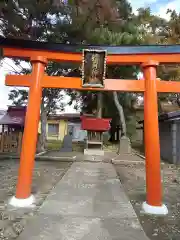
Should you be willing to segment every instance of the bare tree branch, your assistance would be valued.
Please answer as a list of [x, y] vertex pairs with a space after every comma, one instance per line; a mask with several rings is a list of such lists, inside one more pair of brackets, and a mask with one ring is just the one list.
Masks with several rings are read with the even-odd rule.
[[7, 65], [9, 65], [7, 66], [13, 69], [13, 70], [10, 71], [13, 72], [16, 74], [20, 74], [20, 72], [19, 72], [10, 64], [5, 61], [3, 62]]

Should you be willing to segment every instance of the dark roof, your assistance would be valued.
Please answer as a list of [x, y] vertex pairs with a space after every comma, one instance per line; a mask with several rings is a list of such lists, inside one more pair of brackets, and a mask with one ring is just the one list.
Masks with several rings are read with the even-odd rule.
[[[10, 106], [7, 111], [5, 115], [0, 119], [0, 125], [4, 124], [5, 125], [17, 125], [24, 126], [26, 111], [26, 107], [16, 106]], [[53, 114], [48, 117], [49, 120], [56, 120], [65, 119], [71, 121], [75, 120], [79, 120], [80, 122], [80, 113], [65, 113], [63, 114]]]
[[15, 39], [0, 37], [0, 46], [3, 47], [7, 47], [29, 49], [39, 50], [56, 51], [67, 53], [81, 53], [83, 48], [84, 49], [90, 49], [107, 50], [108, 54], [116, 55], [117, 54], [125, 54], [129, 55], [134, 54], [161, 54], [180, 53], [180, 45], [144, 45], [132, 46], [128, 45], [120, 46], [98, 45], [76, 45], [64, 44], [48, 42], [33, 41], [29, 40]]
[[80, 120], [80, 113], [65, 113], [63, 114], [53, 114], [49, 115], [48, 120], [58, 120], [62, 119], [69, 120]]
[[0, 116], [4, 115], [6, 112], [6, 110], [0, 110]]
[[[158, 118], [159, 120], [159, 122], [166, 121], [170, 121], [179, 120], [180, 118], [180, 110], [177, 111], [169, 112], [168, 113], [160, 114]], [[144, 120], [142, 120], [137, 123], [141, 124], [144, 123]]]
[[162, 114], [158, 117], [160, 117], [160, 120], [166, 120], [175, 119], [180, 117], [180, 110], [171, 112], [163, 114]]
[[26, 107], [9, 107], [6, 113], [0, 120], [0, 124], [3, 125], [11, 125], [24, 126], [26, 111]]

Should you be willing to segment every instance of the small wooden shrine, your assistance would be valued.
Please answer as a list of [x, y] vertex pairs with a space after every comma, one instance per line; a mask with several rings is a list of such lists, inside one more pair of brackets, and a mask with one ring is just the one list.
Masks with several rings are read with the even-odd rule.
[[22, 137], [24, 128], [24, 124], [26, 111], [26, 107], [22, 107], [10, 106], [7, 111], [5, 115], [0, 119], [0, 125], [2, 125], [2, 131], [0, 134], [0, 153], [11, 153], [20, 154], [21, 148]]
[[85, 150], [87, 151], [89, 149], [99, 150], [103, 150], [103, 133], [109, 130], [110, 128], [110, 120], [112, 119], [96, 118], [92, 115], [93, 116], [89, 116], [83, 115], [85, 116], [81, 116], [81, 127], [82, 129], [87, 131], [87, 137]]

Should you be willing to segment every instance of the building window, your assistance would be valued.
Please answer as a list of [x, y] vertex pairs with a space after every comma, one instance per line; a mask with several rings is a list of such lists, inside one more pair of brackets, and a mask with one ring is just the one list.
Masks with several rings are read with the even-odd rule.
[[59, 134], [59, 124], [48, 124], [48, 136], [58, 136]]

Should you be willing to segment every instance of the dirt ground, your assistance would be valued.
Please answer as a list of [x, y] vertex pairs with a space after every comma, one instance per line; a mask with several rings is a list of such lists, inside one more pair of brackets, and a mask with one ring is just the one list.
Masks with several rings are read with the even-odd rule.
[[28, 220], [31, 216], [35, 215], [39, 208], [50, 191], [59, 181], [63, 176], [68, 169], [72, 163], [64, 162], [41, 162], [39, 161], [35, 163], [35, 169], [34, 167], [33, 177], [32, 192], [36, 199], [36, 207], [32, 209], [14, 209], [7, 204], [9, 200], [15, 193], [18, 172], [19, 160], [0, 160], [0, 240], [9, 240], [16, 239], [18, 235], [22, 232]]
[[168, 207], [169, 213], [166, 217], [155, 217], [144, 215], [141, 211], [141, 207], [146, 198], [145, 191], [145, 166], [143, 162], [139, 163], [124, 163], [115, 165], [117, 172], [126, 192], [130, 199], [132, 203], [140, 221], [148, 237], [152, 240], [180, 240], [180, 167], [174, 165], [166, 164], [162, 164], [162, 171], [163, 187], [164, 193], [163, 200], [167, 207]]

